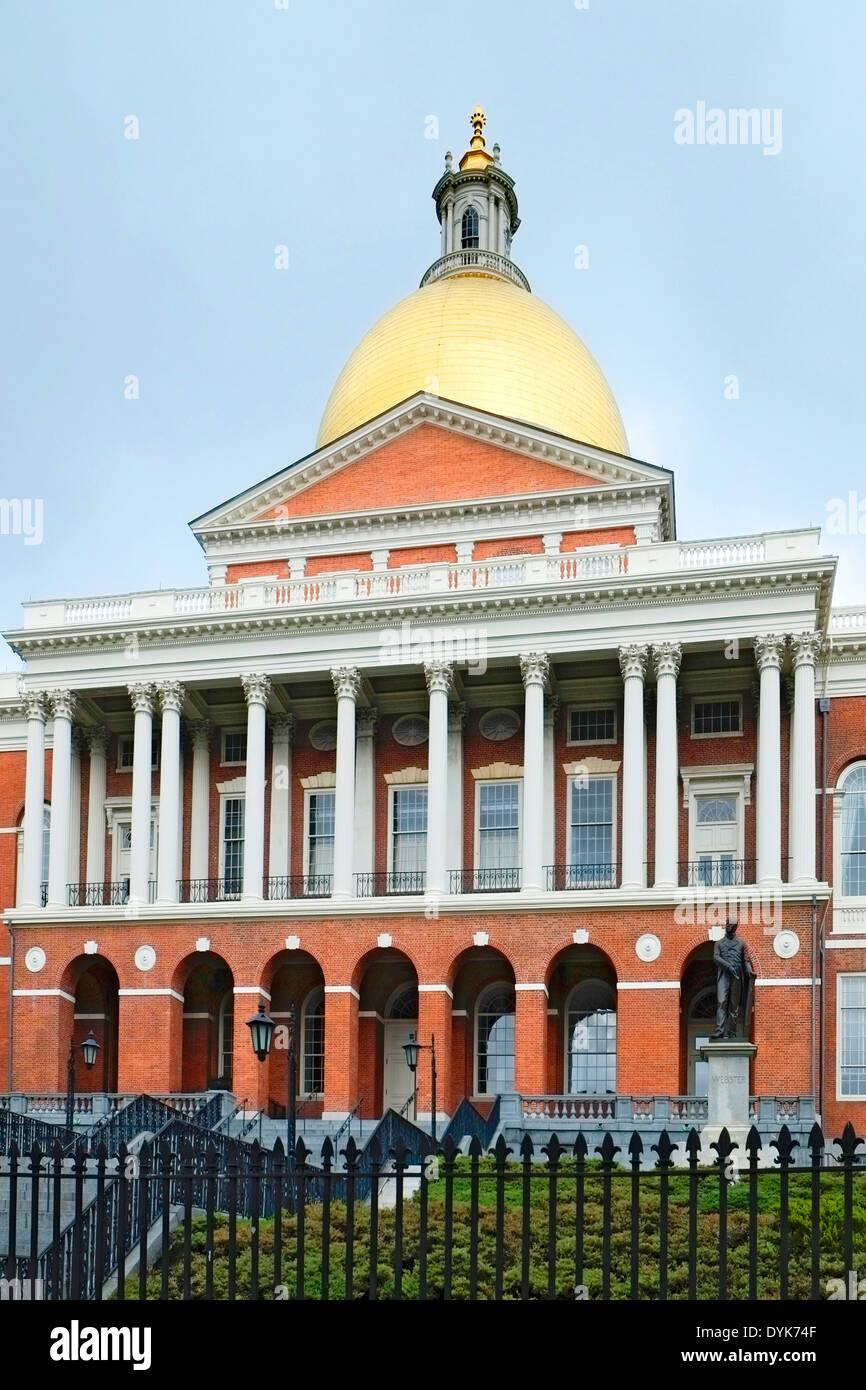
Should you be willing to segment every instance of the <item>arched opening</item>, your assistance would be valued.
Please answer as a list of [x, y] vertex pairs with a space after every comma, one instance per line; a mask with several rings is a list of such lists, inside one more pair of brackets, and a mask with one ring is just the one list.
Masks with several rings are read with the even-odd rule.
[[275, 1118], [286, 1118], [288, 1103], [290, 1029], [294, 1023], [296, 1111], [299, 1120], [321, 1115], [324, 1087], [325, 1043], [325, 1010], [324, 975], [318, 962], [305, 951], [279, 953], [267, 966], [262, 982], [271, 996], [269, 1011], [277, 1026], [268, 1063], [268, 1113]]
[[512, 965], [500, 952], [484, 947], [470, 950], [462, 955], [454, 972], [453, 995], [453, 1047], [452, 1064], [456, 1096], [465, 1095], [492, 1101], [497, 1095], [513, 1093], [515, 1088], [515, 981]]
[[474, 249], [479, 247], [479, 220], [478, 213], [474, 206], [470, 205], [463, 213], [461, 221], [461, 249]]
[[705, 943], [692, 952], [683, 971], [681, 991], [681, 1090], [685, 1095], [706, 1096], [708, 1087], [708, 1063], [701, 1058], [700, 1049], [707, 1042], [714, 1029], [717, 1003], [716, 990], [716, 968], [713, 961], [713, 943]]
[[414, 965], [402, 952], [388, 947], [372, 952], [364, 961], [359, 990], [359, 1094], [364, 1099], [363, 1114], [369, 1116], [381, 1115], [390, 1108], [411, 1117], [416, 1078], [408, 1067], [403, 1046], [418, 1029], [418, 979]]
[[841, 896], [845, 898], [866, 898], [866, 763], [860, 762], [849, 766], [840, 778], [834, 799], [834, 810], [839, 818], [838, 825], [836, 857], [834, 880], [838, 885]]
[[613, 964], [605, 953], [590, 945], [573, 945], [555, 956], [548, 973], [549, 1015], [549, 1087], [553, 1093], [599, 1096], [616, 1094], [617, 1086], [617, 980]]
[[[72, 1041], [74, 1045], [75, 1087], [78, 1093], [115, 1093], [117, 1089], [119, 981], [116, 970], [109, 960], [100, 955], [81, 955], [72, 962], [64, 974], [62, 988], [75, 997], [72, 1012]], [[92, 1031], [100, 1047], [93, 1069], [85, 1067], [80, 1045]]]
[[232, 1090], [234, 1034], [234, 978], [225, 960], [211, 951], [187, 958], [179, 969], [179, 977], [183, 982], [183, 1014], [181, 1088], [185, 1093], [214, 1089]]

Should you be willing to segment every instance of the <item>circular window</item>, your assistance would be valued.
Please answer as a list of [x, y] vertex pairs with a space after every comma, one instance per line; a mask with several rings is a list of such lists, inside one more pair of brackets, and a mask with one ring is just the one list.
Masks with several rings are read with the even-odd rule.
[[394, 740], [404, 746], [414, 746], [422, 744], [428, 740], [429, 732], [429, 722], [426, 716], [413, 714], [403, 716], [395, 720], [392, 730]]
[[313, 747], [320, 751], [331, 751], [336, 748], [337, 738], [337, 725], [335, 720], [325, 720], [313, 725], [309, 733], [309, 740]]
[[495, 709], [484, 713], [479, 722], [479, 730], [483, 737], [489, 741], [503, 741], [514, 736], [520, 728], [520, 718], [516, 711], [508, 709]]

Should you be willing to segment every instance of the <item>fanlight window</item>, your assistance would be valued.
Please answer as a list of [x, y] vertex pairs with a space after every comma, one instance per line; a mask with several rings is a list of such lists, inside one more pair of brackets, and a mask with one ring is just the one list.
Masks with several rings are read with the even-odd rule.
[[569, 1094], [613, 1094], [616, 1089], [616, 1016], [614, 991], [603, 981], [585, 981], [573, 990], [568, 1002], [566, 1035], [568, 1088]]
[[844, 779], [841, 822], [841, 891], [844, 897], [866, 896], [866, 764], [860, 764], [852, 769]]
[[387, 1008], [386, 1015], [389, 1020], [400, 1019], [413, 1020], [418, 1018], [418, 991], [416, 985], [405, 985], [392, 998]]
[[479, 247], [479, 222], [477, 210], [471, 206], [464, 211], [461, 222], [461, 249], [471, 249]]
[[737, 798], [733, 796], [709, 797], [697, 797], [697, 823], [702, 824], [733, 824], [737, 818]]

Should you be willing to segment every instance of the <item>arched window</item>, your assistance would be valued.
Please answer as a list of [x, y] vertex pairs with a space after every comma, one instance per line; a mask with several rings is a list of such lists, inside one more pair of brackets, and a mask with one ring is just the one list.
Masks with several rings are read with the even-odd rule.
[[401, 986], [393, 993], [386, 1006], [385, 1017], [390, 1020], [416, 1020], [418, 1016], [418, 990], [415, 984], [406, 984]]
[[[41, 893], [43, 907], [47, 898], [47, 888], [49, 864], [51, 812], [50, 804], [45, 803], [43, 811], [43, 828], [41, 862]], [[17, 841], [16, 892], [16, 905], [21, 905], [21, 897], [23, 890], [23, 848], [24, 838], [22, 813]]]
[[588, 980], [577, 985], [569, 996], [566, 1014], [566, 1055], [567, 1089], [569, 1094], [610, 1094], [616, 1092], [616, 1003], [614, 991], [604, 980]]
[[850, 768], [844, 775], [836, 792], [842, 792], [841, 799], [842, 804], [839, 843], [840, 890], [843, 897], [866, 897], [866, 763], [859, 763]]
[[479, 999], [476, 1016], [476, 1095], [490, 1095], [513, 1092], [515, 1081], [515, 991], [510, 984], [497, 984], [486, 989]]
[[461, 249], [468, 249], [479, 248], [479, 222], [477, 210], [471, 205], [463, 212], [461, 223]]
[[325, 1029], [325, 1006], [323, 989], [319, 988], [312, 991], [308, 994], [304, 1003], [302, 1015], [302, 1034], [301, 1045], [303, 1090], [306, 1095], [321, 1095], [324, 1091]]

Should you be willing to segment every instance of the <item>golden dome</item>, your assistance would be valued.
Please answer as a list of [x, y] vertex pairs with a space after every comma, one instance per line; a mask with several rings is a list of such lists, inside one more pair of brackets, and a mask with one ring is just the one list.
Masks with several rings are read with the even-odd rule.
[[321, 448], [420, 391], [535, 426], [620, 454], [628, 454], [628, 443], [616, 401], [596, 361], [574, 331], [551, 308], [527, 291], [505, 280], [477, 274], [446, 275], [413, 292], [381, 317], [366, 334], [341, 371], [324, 411], [316, 446]]

